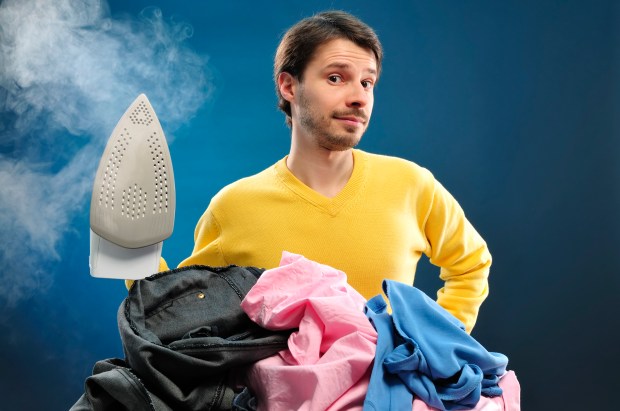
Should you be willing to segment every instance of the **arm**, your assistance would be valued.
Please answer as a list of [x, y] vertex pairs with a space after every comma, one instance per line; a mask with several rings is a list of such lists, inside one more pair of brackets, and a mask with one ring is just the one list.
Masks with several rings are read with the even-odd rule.
[[440, 277], [444, 282], [444, 286], [437, 292], [437, 302], [448, 311], [463, 322], [469, 334], [475, 324], [480, 306], [488, 294], [488, 277], [492, 259], [485, 242], [466, 218], [462, 209], [458, 203], [440, 183], [435, 181], [434, 191], [425, 227], [425, 231], [429, 245], [426, 253], [431, 263], [440, 267]]
[[179, 264], [179, 267], [193, 265], [223, 266], [228, 265], [223, 256], [220, 245], [221, 228], [212, 210], [211, 204], [199, 220], [194, 232], [194, 248], [191, 255]]

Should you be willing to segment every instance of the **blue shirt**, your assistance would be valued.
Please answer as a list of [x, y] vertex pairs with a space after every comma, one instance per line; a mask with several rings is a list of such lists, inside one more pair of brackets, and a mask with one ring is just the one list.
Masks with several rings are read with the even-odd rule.
[[[385, 301], [381, 295], [376, 296], [366, 304], [366, 314], [378, 331], [378, 347], [364, 410], [397, 409], [395, 404], [390, 405], [386, 400], [402, 402], [410, 409], [412, 398], [403, 394], [403, 386], [429, 405], [441, 410], [452, 410], [475, 407], [481, 395], [496, 396], [502, 393], [498, 385], [499, 377], [505, 373], [508, 359], [505, 355], [488, 351], [465, 331], [465, 325], [415, 287], [391, 280], [384, 280], [383, 289], [389, 300], [392, 308], [392, 315], [387, 314]], [[399, 384], [394, 383], [394, 375], [400, 379]]]

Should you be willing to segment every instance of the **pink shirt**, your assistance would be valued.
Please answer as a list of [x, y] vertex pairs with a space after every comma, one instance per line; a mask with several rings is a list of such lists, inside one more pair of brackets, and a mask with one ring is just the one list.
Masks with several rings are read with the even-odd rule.
[[276, 355], [257, 362], [250, 367], [245, 383], [256, 396], [260, 410], [361, 410], [370, 377], [376, 348], [377, 334], [363, 312], [366, 300], [348, 284], [344, 272], [285, 251], [279, 267], [265, 271], [240, 305], [251, 319], [263, 327], [272, 330], [284, 330], [298, 328], [289, 338], [288, 348]]

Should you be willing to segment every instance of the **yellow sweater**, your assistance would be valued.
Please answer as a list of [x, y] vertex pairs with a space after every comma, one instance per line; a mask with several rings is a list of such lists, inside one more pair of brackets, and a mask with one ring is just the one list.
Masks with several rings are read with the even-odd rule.
[[[440, 267], [440, 277], [446, 284], [438, 291], [437, 302], [462, 321], [469, 333], [475, 323], [479, 308], [488, 293], [488, 276], [491, 258], [485, 242], [466, 219], [460, 206], [428, 170], [406, 160], [354, 150], [354, 170], [346, 186], [335, 198], [329, 199], [307, 187], [288, 170], [285, 158], [255, 176], [242, 179], [226, 187], [215, 196], [198, 223], [195, 232], [195, 246], [192, 253], [180, 266], [195, 264], [217, 266], [232, 264], [268, 268], [278, 267], [283, 251], [293, 252], [341, 270], [347, 274], [349, 283], [368, 299], [382, 292], [381, 285], [384, 277], [413, 285], [417, 262], [424, 252], [432, 263]], [[168, 269], [163, 263], [161, 270]]]

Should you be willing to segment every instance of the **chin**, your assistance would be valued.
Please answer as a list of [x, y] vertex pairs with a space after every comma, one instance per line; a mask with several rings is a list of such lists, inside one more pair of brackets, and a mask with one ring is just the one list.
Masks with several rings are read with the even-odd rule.
[[352, 138], [343, 139], [341, 138], [337, 139], [333, 139], [327, 138], [322, 142], [321, 146], [331, 151], [345, 151], [353, 148], [357, 146], [362, 139], [358, 138], [350, 139]]

